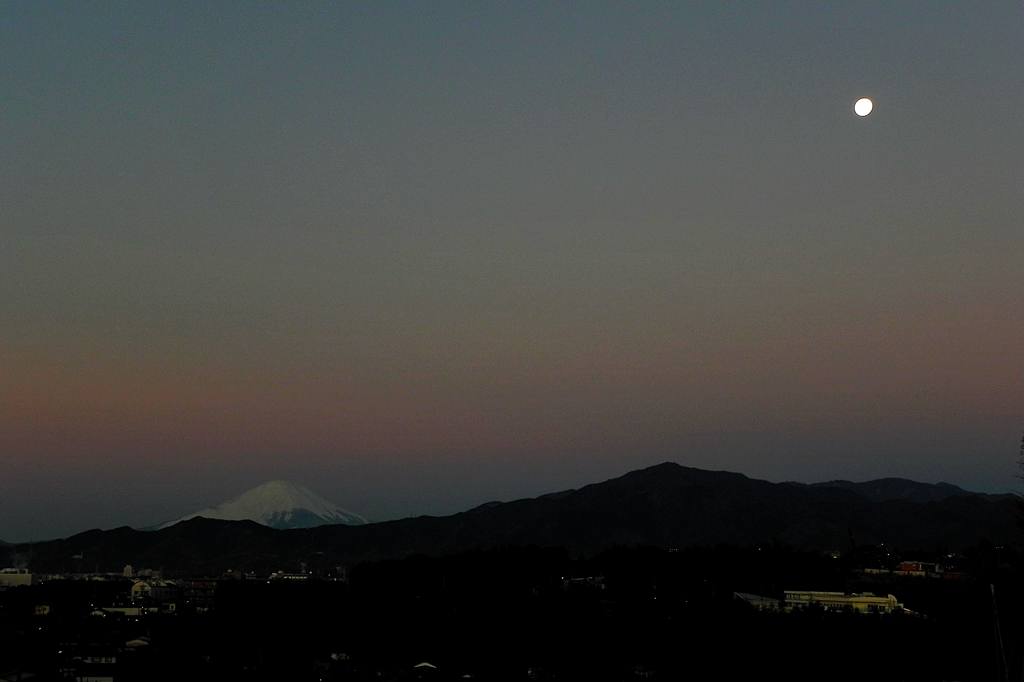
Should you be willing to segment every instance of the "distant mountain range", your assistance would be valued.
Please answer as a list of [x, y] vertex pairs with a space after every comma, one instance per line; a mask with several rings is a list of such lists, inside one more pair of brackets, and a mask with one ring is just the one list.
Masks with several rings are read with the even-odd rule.
[[166, 528], [183, 521], [198, 517], [210, 519], [239, 521], [248, 520], [276, 529], [308, 528], [331, 524], [360, 525], [368, 523], [365, 518], [324, 499], [304, 486], [289, 481], [277, 480], [262, 484], [220, 505], [198, 511], [162, 525], [158, 528]]
[[102, 570], [119, 572], [125, 564], [182, 573], [217, 573], [227, 569], [264, 571], [293, 569], [303, 562], [310, 566], [350, 565], [363, 561], [423, 554], [434, 555], [506, 546], [559, 546], [584, 555], [621, 545], [650, 545], [666, 547], [725, 544], [744, 546], [777, 542], [804, 549], [846, 549], [852, 544], [885, 544], [916, 549], [960, 549], [986, 539], [998, 545], [1019, 540], [1016, 496], [971, 493], [947, 484], [930, 485], [895, 479], [857, 483], [837, 481], [822, 484], [770, 483], [734, 473], [702, 470], [666, 463], [581, 488], [505, 503], [491, 503], [451, 516], [414, 518], [356, 526], [336, 525], [280, 531], [249, 521], [224, 521], [194, 518], [157, 531], [138, 531], [126, 527], [108, 531], [91, 531], [61, 540], [12, 547], [38, 571]]
[[951, 497], [975, 494], [948, 483], [927, 484], [901, 478], [884, 478], [860, 483], [843, 480], [838, 480], [814, 484], [813, 487], [826, 488], [840, 488], [852, 491], [868, 498], [875, 502], [882, 502], [900, 500], [922, 503], [942, 501]]

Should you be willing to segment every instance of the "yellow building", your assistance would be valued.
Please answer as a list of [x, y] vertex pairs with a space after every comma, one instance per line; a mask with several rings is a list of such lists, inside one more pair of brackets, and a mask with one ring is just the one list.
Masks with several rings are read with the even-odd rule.
[[899, 603], [894, 595], [878, 596], [866, 593], [847, 594], [842, 592], [812, 591], [792, 591], [786, 590], [784, 594], [784, 607], [786, 611], [817, 605], [827, 610], [833, 610], [842, 611], [851, 610], [863, 613], [886, 613], [901, 612], [905, 610], [903, 605]]
[[27, 569], [5, 568], [0, 570], [0, 589], [22, 586], [30, 586], [33, 582], [33, 576]]

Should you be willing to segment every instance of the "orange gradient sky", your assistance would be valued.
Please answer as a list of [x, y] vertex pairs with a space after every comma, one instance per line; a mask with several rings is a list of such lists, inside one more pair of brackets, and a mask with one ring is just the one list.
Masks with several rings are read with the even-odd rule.
[[[902, 476], [995, 491], [1012, 490], [1024, 413], [1024, 138], [1023, 11], [1018, 2], [962, 7], [921, 1], [902, 3], [634, 6], [594, 3], [579, 7], [375, 4], [369, 7], [23, 4], [0, 7], [0, 81], [6, 94], [0, 127], [0, 539], [15, 540], [72, 533], [94, 526], [150, 525], [223, 500], [267, 479], [291, 478], [370, 518], [453, 512], [479, 503], [576, 486], [664, 460], [783, 481]], [[854, 117], [851, 103], [864, 94], [876, 100], [871, 117]]]

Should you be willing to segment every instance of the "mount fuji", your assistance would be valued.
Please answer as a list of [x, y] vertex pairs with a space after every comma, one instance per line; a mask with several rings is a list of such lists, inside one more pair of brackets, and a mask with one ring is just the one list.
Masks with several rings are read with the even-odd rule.
[[361, 525], [368, 523], [366, 519], [323, 498], [302, 485], [284, 480], [277, 480], [262, 484], [222, 504], [195, 512], [159, 526], [158, 529], [167, 528], [183, 521], [197, 517], [221, 520], [250, 520], [275, 529], [308, 528], [330, 524]]

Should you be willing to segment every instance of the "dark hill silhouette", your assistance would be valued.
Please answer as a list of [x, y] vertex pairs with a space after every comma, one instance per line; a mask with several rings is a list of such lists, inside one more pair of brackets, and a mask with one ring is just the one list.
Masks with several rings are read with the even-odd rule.
[[[136, 531], [128, 528], [84, 533], [62, 540], [18, 546], [18, 551], [29, 558], [35, 571], [97, 570], [118, 571], [126, 564], [190, 573], [216, 573], [227, 569], [264, 571], [296, 568], [301, 560], [309, 566], [328, 566], [420, 554], [434, 555], [505, 546], [556, 546], [587, 554], [620, 545], [652, 545], [664, 547], [723, 544], [746, 546], [776, 542], [807, 549], [847, 548], [852, 537], [860, 544], [886, 543], [904, 548], [961, 548], [985, 540], [1002, 544], [1017, 538], [1015, 497], [969, 493], [944, 495], [946, 488], [928, 494], [928, 484], [893, 486], [886, 484], [813, 485], [765, 482], [734, 473], [700, 470], [668, 462], [578, 489], [504, 503], [491, 503], [448, 517], [418, 517], [361, 526], [329, 526], [297, 530], [274, 530], [255, 523], [193, 519], [159, 531]], [[882, 489], [914, 490], [913, 494], [880, 494]]]

